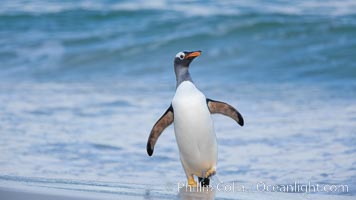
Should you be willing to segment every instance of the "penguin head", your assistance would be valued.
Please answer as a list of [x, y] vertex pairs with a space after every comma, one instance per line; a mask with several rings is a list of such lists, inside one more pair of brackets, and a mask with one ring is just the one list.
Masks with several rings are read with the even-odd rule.
[[189, 51], [184, 51], [176, 54], [174, 61], [174, 65], [177, 66], [189, 67], [189, 65], [194, 59], [195, 58], [201, 55], [201, 51], [195, 51], [187, 52]]

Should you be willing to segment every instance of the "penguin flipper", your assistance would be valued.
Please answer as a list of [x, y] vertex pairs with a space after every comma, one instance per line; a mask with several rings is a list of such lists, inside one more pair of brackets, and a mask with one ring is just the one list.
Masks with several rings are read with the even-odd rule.
[[245, 125], [244, 124], [244, 121], [242, 116], [235, 108], [228, 104], [224, 102], [217, 101], [210, 99], [207, 98], [206, 101], [211, 114], [219, 113], [229, 117], [233, 119], [241, 126]]
[[172, 105], [170, 105], [170, 106], [157, 122], [156, 122], [151, 131], [148, 139], [146, 149], [149, 156], [152, 156], [154, 149], [154, 147], [159, 137], [166, 127], [167, 127], [172, 124], [173, 120], [174, 120], [173, 109]]

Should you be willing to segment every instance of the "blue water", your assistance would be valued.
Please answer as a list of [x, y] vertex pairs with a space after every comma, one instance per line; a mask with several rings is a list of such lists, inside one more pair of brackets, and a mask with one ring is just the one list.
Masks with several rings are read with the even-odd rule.
[[41, 184], [49, 186], [54, 183], [65, 184], [67, 188], [85, 188], [87, 184], [99, 186], [109, 182], [108, 188], [116, 188], [115, 184], [138, 184], [162, 187], [185, 181], [185, 176], [180, 163], [172, 127], [167, 129], [158, 142], [154, 156], [150, 159], [145, 152], [146, 139], [152, 126], [169, 105], [174, 94], [175, 78], [172, 65], [175, 54], [182, 50], [202, 50], [203, 54], [191, 64], [191, 74], [196, 84], [209, 98], [226, 101], [238, 108], [245, 118], [246, 125], [241, 128], [231, 120], [222, 116], [214, 116], [219, 148], [218, 179], [225, 182], [237, 182], [248, 185], [261, 181], [276, 184], [304, 183], [310, 181], [323, 184], [348, 184], [349, 193], [324, 193], [328, 195], [356, 195], [356, 180], [356, 1], [329, 1], [306, 0], [298, 1], [197, 1], [93, 1], [89, 0], [73, 1], [18, 1], [4, 0], [0, 7], [0, 180], [4, 185], [9, 181]]

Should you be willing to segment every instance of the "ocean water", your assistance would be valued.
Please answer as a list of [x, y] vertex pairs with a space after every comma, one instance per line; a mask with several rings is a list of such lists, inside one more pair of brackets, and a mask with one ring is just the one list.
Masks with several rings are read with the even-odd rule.
[[[173, 68], [173, 59], [177, 52], [184, 50], [202, 50], [202, 55], [191, 63], [191, 74], [196, 85], [210, 98], [227, 102], [236, 107], [244, 117], [246, 126], [240, 127], [231, 119], [217, 115], [213, 116], [219, 147], [218, 173], [213, 182], [236, 183], [245, 186], [256, 194], [255, 185], [261, 182], [272, 185], [295, 184], [311, 184], [348, 185], [348, 192], [314, 192], [310, 195], [337, 195], [342, 197], [356, 194], [356, 2], [351, 0], [339, 1], [324, 0], [274, 1], [253, 0], [227, 1], [170, 1], [166, 0], [144, 1], [16, 1], [6, 0], [1, 3], [0, 12], [0, 185], [22, 185], [128, 195], [133, 198], [150, 199], [180, 197], [176, 185], [186, 181], [180, 162], [172, 126], [165, 130], [158, 141], [153, 157], [147, 156], [145, 147], [150, 130], [155, 122], [168, 107], [175, 91], [175, 78]], [[215, 196], [230, 199], [245, 197], [243, 192], [235, 194], [220, 192]], [[298, 194], [292, 193], [288, 198]]]

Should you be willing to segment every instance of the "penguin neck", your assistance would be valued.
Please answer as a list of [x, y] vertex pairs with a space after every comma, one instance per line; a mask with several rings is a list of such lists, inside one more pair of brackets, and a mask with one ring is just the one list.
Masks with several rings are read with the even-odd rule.
[[175, 66], [176, 82], [176, 88], [178, 88], [178, 87], [182, 82], [187, 81], [193, 82], [188, 69], [190, 68], [183, 66]]

